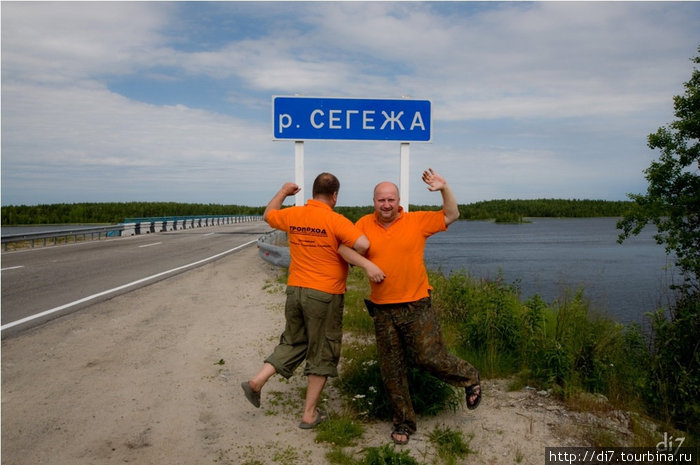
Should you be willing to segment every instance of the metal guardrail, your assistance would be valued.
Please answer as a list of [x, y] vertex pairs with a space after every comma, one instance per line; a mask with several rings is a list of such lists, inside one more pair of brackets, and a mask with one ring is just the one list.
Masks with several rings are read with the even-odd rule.
[[259, 215], [240, 215], [218, 216], [205, 215], [201, 216], [164, 217], [152, 218], [126, 218], [124, 223], [110, 226], [88, 227], [79, 227], [68, 229], [30, 233], [4, 234], [1, 239], [3, 248], [6, 252], [10, 243], [30, 242], [30, 247], [34, 248], [37, 241], [41, 242], [45, 247], [50, 240], [54, 246], [58, 244], [59, 239], [63, 239], [67, 242], [71, 237], [75, 243], [80, 238], [86, 240], [89, 236], [91, 240], [104, 238], [135, 235], [219, 225], [258, 221], [263, 217]]
[[176, 230], [219, 225], [239, 223], [262, 220], [262, 215], [229, 215], [225, 216], [219, 215], [201, 215], [199, 216], [172, 216], [140, 218], [125, 218], [124, 223], [126, 235], [162, 232]]
[[9, 243], [30, 242], [30, 247], [34, 248], [37, 241], [41, 241], [43, 246], [46, 246], [48, 239], [52, 241], [53, 245], [57, 245], [59, 239], [64, 238], [67, 240], [72, 237], [75, 243], [81, 235], [84, 241], [89, 234], [91, 240], [95, 239], [96, 235], [98, 240], [104, 237], [113, 237], [120, 236], [123, 230], [123, 225], [112, 225], [114, 226], [86, 227], [71, 229], [66, 229], [51, 231], [44, 231], [32, 233], [22, 233], [3, 235], [1, 239], [4, 251], [7, 251]]
[[287, 268], [289, 267], [291, 260], [286, 232], [277, 230], [265, 234], [259, 238], [257, 244], [259, 251], [259, 256], [264, 260], [276, 266]]

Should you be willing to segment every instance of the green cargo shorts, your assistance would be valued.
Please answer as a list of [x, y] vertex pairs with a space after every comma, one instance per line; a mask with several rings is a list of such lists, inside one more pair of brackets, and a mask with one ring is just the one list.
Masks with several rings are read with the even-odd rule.
[[285, 329], [280, 338], [280, 342], [269, 357], [264, 361], [273, 365], [278, 373], [286, 378], [291, 377], [296, 368], [306, 359], [304, 374], [334, 377], [338, 375], [337, 366], [340, 358], [342, 338], [342, 323], [344, 304], [344, 294], [332, 294], [308, 288], [288, 286], [286, 292], [285, 317]]

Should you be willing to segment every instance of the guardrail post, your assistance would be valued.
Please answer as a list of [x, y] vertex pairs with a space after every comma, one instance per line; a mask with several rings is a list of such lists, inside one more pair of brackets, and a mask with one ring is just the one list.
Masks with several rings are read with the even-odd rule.
[[137, 223], [125, 223], [122, 235], [127, 236], [138, 234], [137, 230], [136, 232]]

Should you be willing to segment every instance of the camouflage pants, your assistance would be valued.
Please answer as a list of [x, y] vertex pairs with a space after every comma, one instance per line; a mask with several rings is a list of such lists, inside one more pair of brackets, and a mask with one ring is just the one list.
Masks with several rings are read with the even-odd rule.
[[393, 422], [395, 427], [403, 425], [413, 434], [416, 430], [416, 417], [411, 399], [407, 376], [408, 370], [407, 360], [409, 356], [414, 365], [427, 371], [439, 379], [457, 387], [466, 387], [478, 383], [478, 371], [472, 365], [448, 352], [442, 334], [441, 327], [431, 306], [431, 298], [425, 298], [414, 302], [382, 305], [376, 305], [374, 309], [374, 323], [380, 368], [385, 388], [389, 395], [393, 411]]

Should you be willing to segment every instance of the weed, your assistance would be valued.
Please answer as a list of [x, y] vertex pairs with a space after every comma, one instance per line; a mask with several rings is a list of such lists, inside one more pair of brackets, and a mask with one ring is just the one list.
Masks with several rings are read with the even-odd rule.
[[358, 465], [420, 465], [418, 461], [409, 455], [409, 451], [405, 450], [398, 452], [394, 446], [384, 445], [380, 447], [374, 447], [365, 449], [366, 454], [362, 460], [358, 462]]
[[615, 432], [603, 427], [591, 426], [588, 430], [586, 437], [590, 438], [591, 442], [594, 447], [606, 448], [617, 447], [621, 446], [618, 436]]
[[524, 455], [522, 451], [518, 448], [515, 453], [515, 459], [516, 463], [520, 463], [523, 461], [524, 457]]
[[326, 442], [341, 447], [352, 446], [356, 444], [357, 440], [361, 438], [364, 432], [363, 426], [346, 415], [338, 418], [331, 418], [318, 426], [316, 438], [316, 442]]
[[278, 462], [282, 465], [294, 465], [300, 462], [300, 458], [296, 448], [293, 446], [287, 446], [286, 448], [276, 451], [272, 459], [274, 462]]
[[427, 436], [437, 451], [438, 456], [445, 464], [452, 465], [456, 464], [458, 459], [464, 458], [468, 455], [473, 452], [469, 447], [469, 443], [474, 436], [470, 436], [466, 441], [461, 431], [456, 431], [452, 430], [448, 427], [441, 428], [436, 425], [432, 431]]
[[351, 410], [361, 417], [385, 419], [391, 418], [391, 409], [386, 393], [384, 389], [377, 359], [376, 344], [369, 344], [355, 343], [353, 344], [344, 344], [343, 349], [344, 354], [343, 358], [344, 362], [341, 368], [341, 375], [335, 381], [341, 392], [344, 396]]
[[342, 447], [333, 447], [330, 451], [326, 453], [326, 458], [330, 464], [341, 465], [358, 465], [353, 455], [348, 453], [344, 451]]

